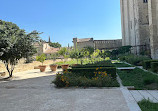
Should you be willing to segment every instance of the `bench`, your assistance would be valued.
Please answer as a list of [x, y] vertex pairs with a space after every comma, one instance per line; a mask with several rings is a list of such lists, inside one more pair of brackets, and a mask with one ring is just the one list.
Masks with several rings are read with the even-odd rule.
[[4, 72], [0, 72], [0, 76], [5, 76], [7, 74]]

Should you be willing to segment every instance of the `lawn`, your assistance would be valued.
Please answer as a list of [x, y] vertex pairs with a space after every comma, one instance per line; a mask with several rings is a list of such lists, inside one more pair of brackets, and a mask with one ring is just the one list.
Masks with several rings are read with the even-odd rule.
[[148, 100], [143, 100], [139, 102], [138, 103], [138, 104], [140, 107], [142, 111], [158, 111], [158, 103], [153, 103]]
[[151, 90], [158, 89], [158, 76], [156, 75], [151, 74], [150, 72], [146, 72], [141, 69], [137, 68], [133, 69], [135, 70], [127, 71], [125, 71], [117, 70], [118, 75], [119, 75], [122, 81], [122, 84], [125, 86], [134, 86], [136, 90], [137, 89], [141, 89], [139, 90], [147, 89]]

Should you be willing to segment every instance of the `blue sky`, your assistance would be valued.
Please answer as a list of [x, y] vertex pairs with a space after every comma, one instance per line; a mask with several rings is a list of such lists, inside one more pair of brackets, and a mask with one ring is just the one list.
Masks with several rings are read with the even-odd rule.
[[72, 38], [74, 37], [83, 38], [87, 38], [92, 37], [95, 39], [120, 39], [121, 37], [121, 29], [120, 6], [120, 0], [1, 0], [0, 13], [0, 19], [7, 21], [9, 21], [15, 23], [21, 28], [26, 30], [26, 32], [29, 32], [33, 30], [36, 30], [44, 33], [40, 36], [45, 40], [48, 41], [48, 36], [50, 36], [52, 42], [58, 42], [62, 44], [62, 46], [67, 46], [68, 42], [71, 46], [72, 44]]

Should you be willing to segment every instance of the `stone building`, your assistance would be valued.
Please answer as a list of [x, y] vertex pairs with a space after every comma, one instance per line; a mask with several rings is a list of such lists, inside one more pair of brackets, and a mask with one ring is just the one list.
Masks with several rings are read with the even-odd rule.
[[[152, 41], [157, 41], [157, 38], [156, 31], [153, 30], [158, 30], [152, 27], [157, 25], [156, 21], [158, 20], [156, 13], [156, 12], [158, 13], [157, 3], [158, 1], [156, 0], [120, 0], [121, 10], [121, 14], [122, 32], [122, 44], [123, 46], [130, 45], [134, 47], [133, 53], [138, 54], [142, 52], [144, 50], [151, 50], [151, 55], [153, 59], [158, 58], [158, 50], [156, 53], [156, 51], [158, 48], [154, 42]], [[145, 46], [145, 49], [143, 48], [144, 49], [141, 48]], [[154, 17], [156, 18], [153, 18]]]
[[122, 39], [112, 40], [93, 40], [93, 38], [85, 38], [83, 39], [73, 38], [74, 47], [76, 50], [76, 45], [78, 49], [80, 49], [86, 47], [92, 47], [92, 48], [101, 50], [108, 49], [114, 49], [122, 46]]
[[61, 48], [55, 48], [50, 46], [48, 42], [38, 42], [34, 43], [34, 45], [35, 49], [36, 47], [37, 53], [36, 55], [40, 55], [44, 53], [44, 54], [49, 55], [53, 53], [57, 53], [60, 49]]
[[74, 48], [76, 49], [76, 45], [78, 49], [81, 49], [85, 47], [90, 47], [94, 48], [94, 43], [93, 38], [86, 38], [82, 39], [74, 38], [73, 39]]

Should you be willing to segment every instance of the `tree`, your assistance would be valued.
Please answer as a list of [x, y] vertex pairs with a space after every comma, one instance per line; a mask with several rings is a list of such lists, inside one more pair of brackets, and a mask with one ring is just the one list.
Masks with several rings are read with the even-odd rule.
[[69, 57], [69, 52], [66, 47], [61, 48], [58, 52], [59, 54], [59, 55], [63, 56], [65, 60], [66, 59]]
[[93, 63], [98, 56], [99, 56], [100, 50], [98, 48], [97, 50], [93, 52], [94, 53], [90, 55], [91, 62]]
[[70, 52], [70, 56], [72, 59], [76, 59], [77, 60], [77, 64], [78, 64], [78, 60], [80, 55], [80, 53], [78, 49], [74, 49]]
[[94, 50], [94, 48], [92, 47], [87, 47], [83, 48], [86, 49], [89, 53], [89, 55], [93, 54]]
[[25, 30], [20, 29], [17, 25], [11, 22], [7, 22], [0, 20], [0, 55], [0, 60], [2, 60], [5, 65], [7, 70], [9, 74], [9, 76], [8, 78], [12, 77], [13, 72], [16, 64], [17, 64], [19, 59], [24, 58], [28, 58], [26, 57], [31, 56], [35, 53], [36, 53], [36, 49], [34, 48], [33, 43], [38, 41], [39, 40], [39, 36], [37, 35], [41, 34], [36, 31], [34, 31], [30, 33], [26, 34]]
[[58, 56], [59, 58], [59, 53], [55, 53], [51, 54], [51, 60], [52, 58], [54, 62], [57, 58]]
[[46, 58], [45, 54], [40, 54], [42, 55], [36, 56], [36, 60], [42, 63], [42, 66]]
[[56, 42], [52, 43], [53, 42], [49, 43], [50, 46], [56, 48], [60, 48], [61, 46], [62, 45], [57, 42], [55, 43]]
[[132, 46], [123, 46], [119, 48], [118, 49], [118, 53], [121, 54], [129, 53], [131, 49]]

